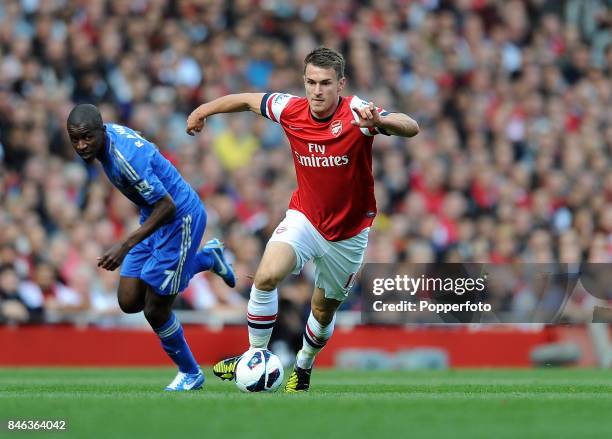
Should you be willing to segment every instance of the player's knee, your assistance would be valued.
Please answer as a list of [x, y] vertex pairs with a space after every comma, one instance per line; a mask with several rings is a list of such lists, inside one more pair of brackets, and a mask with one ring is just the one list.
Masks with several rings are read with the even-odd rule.
[[266, 291], [270, 291], [276, 288], [278, 284], [282, 279], [282, 277], [273, 273], [273, 272], [265, 269], [261, 269], [256, 272], [254, 283], [255, 287], [259, 290]]
[[311, 307], [311, 309], [313, 315], [316, 320], [320, 325], [325, 326], [329, 325], [332, 321], [335, 313], [335, 309], [329, 309], [319, 306], [315, 305]]
[[119, 293], [118, 296], [118, 301], [120, 309], [125, 313], [129, 314], [136, 313], [143, 311], [144, 304], [139, 301], [134, 299], [128, 295]]

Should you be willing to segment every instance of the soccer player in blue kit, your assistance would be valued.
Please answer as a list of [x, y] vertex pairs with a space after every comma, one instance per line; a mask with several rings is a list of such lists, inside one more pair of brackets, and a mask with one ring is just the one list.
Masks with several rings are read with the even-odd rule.
[[72, 146], [81, 158], [89, 164], [98, 159], [112, 184], [140, 208], [140, 227], [105, 252], [98, 260], [98, 266], [113, 271], [121, 265], [118, 299], [121, 309], [126, 313], [144, 312], [145, 317], [160, 339], [163, 349], [179, 368], [176, 378], [164, 389], [168, 391], [200, 390], [205, 380], [204, 375], [196, 362], [184, 337], [182, 327], [171, 308], [177, 294], [184, 290], [195, 273], [210, 270], [218, 275], [231, 287], [235, 286], [235, 276], [232, 266], [225, 260], [222, 243], [217, 239], [211, 240], [198, 252], [206, 224], [206, 212], [198, 196], [171, 163], [162, 156], [155, 145], [130, 128], [114, 124], [104, 124], [98, 108], [90, 104], [80, 104], [73, 108], [67, 120], [67, 129]]

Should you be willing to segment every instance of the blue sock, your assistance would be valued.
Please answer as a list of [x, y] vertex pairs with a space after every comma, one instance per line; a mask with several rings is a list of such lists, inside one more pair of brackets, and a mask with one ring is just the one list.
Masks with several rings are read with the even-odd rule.
[[194, 273], [210, 270], [214, 265], [215, 260], [212, 254], [212, 250], [204, 248], [199, 252], [195, 255], [193, 266], [193, 273]]
[[184, 337], [182, 326], [176, 317], [173, 312], [168, 320], [164, 325], [154, 330], [160, 339], [163, 349], [178, 367], [180, 372], [194, 374], [199, 372], [199, 368]]

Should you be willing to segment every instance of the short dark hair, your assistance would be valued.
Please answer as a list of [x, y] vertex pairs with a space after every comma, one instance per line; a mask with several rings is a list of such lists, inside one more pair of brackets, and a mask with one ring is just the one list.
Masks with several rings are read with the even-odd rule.
[[70, 113], [67, 120], [67, 126], [81, 126], [83, 125], [91, 129], [103, 129], [103, 121], [100, 112], [97, 107], [91, 104], [79, 104], [74, 107]]
[[307, 64], [311, 64], [317, 67], [324, 68], [333, 68], [335, 71], [338, 79], [344, 77], [345, 60], [343, 56], [338, 52], [336, 50], [324, 47], [319, 47], [309, 53], [304, 60], [304, 72], [305, 74]]

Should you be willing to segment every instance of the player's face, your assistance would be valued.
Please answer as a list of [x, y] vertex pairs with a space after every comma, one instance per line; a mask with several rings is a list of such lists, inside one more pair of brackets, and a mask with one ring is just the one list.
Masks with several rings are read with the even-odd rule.
[[323, 68], [308, 64], [305, 70], [304, 79], [306, 95], [310, 108], [312, 114], [319, 118], [327, 117], [335, 111], [340, 93], [344, 87], [345, 81], [345, 77], [338, 79], [334, 68]]
[[70, 125], [68, 128], [68, 132], [71, 144], [74, 149], [81, 158], [87, 163], [91, 163], [101, 152], [105, 142], [105, 128], [92, 128], [85, 125]]

